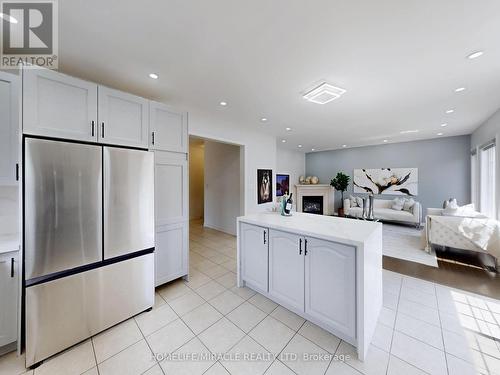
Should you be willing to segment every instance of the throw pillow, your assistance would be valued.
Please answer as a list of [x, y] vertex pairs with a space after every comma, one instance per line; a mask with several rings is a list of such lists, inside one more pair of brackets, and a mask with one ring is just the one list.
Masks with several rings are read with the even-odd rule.
[[456, 200], [450, 200], [444, 209], [442, 215], [445, 216], [457, 216], [459, 209], [459, 207]]
[[351, 195], [349, 198], [351, 206], [351, 208], [354, 207], [359, 207], [357, 199], [358, 198]]
[[363, 207], [364, 203], [363, 205], [363, 199], [360, 197], [356, 197], [356, 200], [359, 207]]
[[396, 198], [393, 200], [392, 207], [390, 207], [394, 210], [400, 211], [403, 209], [404, 205], [404, 198]]
[[410, 199], [405, 199], [404, 202], [403, 206], [403, 210], [408, 212], [413, 213], [413, 208], [415, 204], [415, 202], [413, 198], [408, 198]]

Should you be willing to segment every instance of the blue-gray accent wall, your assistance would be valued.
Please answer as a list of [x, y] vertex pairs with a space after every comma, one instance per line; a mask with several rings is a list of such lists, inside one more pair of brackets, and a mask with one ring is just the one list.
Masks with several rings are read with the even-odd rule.
[[[471, 143], [469, 135], [426, 140], [343, 149], [310, 153], [306, 154], [306, 176], [319, 176], [320, 183], [328, 183], [340, 171], [350, 175], [351, 181], [348, 190], [344, 195], [346, 197], [352, 194], [352, 184], [353, 170], [360, 168], [395, 168], [399, 167], [408, 168], [418, 167], [418, 195], [415, 199], [423, 205], [425, 215], [427, 207], [441, 207], [444, 200], [452, 197], [457, 199], [460, 205], [470, 203], [470, 151]], [[340, 206], [340, 192], [335, 192], [335, 210]], [[392, 199], [396, 196], [382, 195], [376, 195], [377, 199]]]

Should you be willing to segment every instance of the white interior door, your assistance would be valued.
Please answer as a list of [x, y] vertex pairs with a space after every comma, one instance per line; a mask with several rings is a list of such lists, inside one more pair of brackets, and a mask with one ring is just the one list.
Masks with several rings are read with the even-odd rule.
[[177, 152], [188, 152], [188, 144], [187, 113], [176, 111], [161, 103], [154, 102], [150, 102], [150, 116], [151, 136], [150, 149]]
[[99, 142], [107, 144], [112, 144], [144, 148], [148, 148], [149, 116], [149, 105], [148, 100], [131, 94], [108, 88], [103, 86], [99, 86], [99, 98], [98, 102], [99, 116]]
[[267, 294], [268, 291], [268, 244], [269, 238], [268, 229], [263, 227], [242, 223], [240, 225], [240, 244], [242, 279], [253, 288], [255, 288]]
[[356, 248], [337, 243], [324, 241], [312, 238], [307, 238], [307, 254], [305, 258], [305, 309], [306, 313], [316, 318], [334, 329], [342, 332], [351, 337], [355, 337], [356, 310], [355, 305], [356, 298], [355, 267], [355, 260]]
[[304, 255], [303, 251], [300, 247], [300, 241], [304, 239], [297, 235], [285, 232], [269, 229], [269, 294], [281, 304], [303, 311], [304, 309]]
[[29, 134], [84, 141], [97, 141], [97, 85], [93, 83], [72, 77], [47, 69], [37, 69], [23, 68], [23, 133]]
[[17, 185], [16, 174], [16, 165], [18, 161], [18, 148], [19, 140], [18, 136], [19, 122], [19, 118], [18, 114], [19, 108], [19, 81], [16, 75], [0, 72], [0, 185]]

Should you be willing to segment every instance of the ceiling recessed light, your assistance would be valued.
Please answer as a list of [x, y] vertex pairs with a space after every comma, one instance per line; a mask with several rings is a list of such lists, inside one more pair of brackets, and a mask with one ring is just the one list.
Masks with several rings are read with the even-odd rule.
[[413, 133], [417, 133], [420, 131], [417, 129], [413, 129], [415, 130], [409, 130], [401, 131], [400, 134], [408, 134]]
[[348, 146], [344, 144], [344, 145], [341, 146], [344, 148], [346, 148]]
[[334, 100], [338, 98], [346, 92], [346, 90], [332, 85], [326, 82], [324, 82], [312, 90], [303, 95], [303, 98], [311, 102], [319, 104], [325, 104]]
[[219, 104], [222, 106], [227, 106], [227, 102], [223, 101], [222, 100]]
[[284, 139], [283, 138], [281, 142], [283, 143], [286, 143], [286, 140]]
[[445, 113], [450, 114], [454, 112], [454, 109], [450, 109], [445, 111], [447, 112]]
[[465, 90], [465, 87], [458, 87], [460, 88], [456, 88], [455, 91], [456, 92], [461, 92]]
[[289, 132], [289, 131], [293, 130], [289, 127], [286, 127], [285, 130]]
[[442, 136], [443, 134], [444, 133], [440, 132], [436, 134], [439, 136]]
[[442, 122], [441, 127], [445, 127], [449, 124], [446, 123], [443, 123]]
[[155, 73], [151, 73], [150, 72], [149, 77], [153, 79], [157, 79], [159, 78], [158, 74]]
[[386, 139], [384, 139], [383, 142], [386, 143], [389, 141]]
[[302, 145], [300, 144], [299, 143], [298, 148], [302, 148]]
[[482, 51], [478, 51], [473, 53], [472, 53], [466, 57], [469, 59], [474, 59], [483, 55], [484, 52]]
[[315, 150], [315, 148], [313, 148], [310, 150], [314, 152]]
[[1, 18], [6, 21], [13, 24], [17, 24], [18, 22], [19, 21], [15, 18], [9, 15], [4, 13], [0, 13], [0, 18]]
[[262, 122], [267, 122], [268, 120], [268, 119], [264, 117], [259, 120]]

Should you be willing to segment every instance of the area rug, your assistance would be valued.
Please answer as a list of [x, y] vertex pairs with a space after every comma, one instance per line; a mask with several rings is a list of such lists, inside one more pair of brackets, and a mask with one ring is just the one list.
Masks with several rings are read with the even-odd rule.
[[429, 266], [438, 267], [436, 256], [432, 250], [430, 254], [423, 250], [424, 244], [422, 240], [422, 233], [423, 229], [418, 229], [406, 226], [389, 224], [383, 223], [383, 255], [409, 261], [424, 264]]

